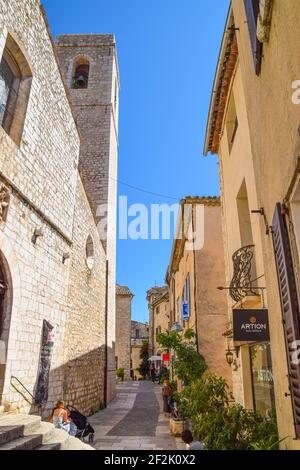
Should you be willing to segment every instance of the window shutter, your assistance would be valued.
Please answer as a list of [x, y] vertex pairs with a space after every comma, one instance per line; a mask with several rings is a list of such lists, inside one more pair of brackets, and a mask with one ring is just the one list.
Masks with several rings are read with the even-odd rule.
[[257, 27], [259, 11], [259, 0], [244, 0], [247, 21], [250, 37], [253, 58], [256, 75], [259, 75], [261, 70], [262, 50], [262, 43], [258, 40], [257, 35]]
[[300, 439], [300, 364], [293, 361], [296, 347], [294, 342], [300, 340], [299, 317], [299, 308], [293, 264], [288, 232], [284, 212], [280, 203], [277, 203], [275, 211], [272, 226], [273, 240], [277, 270], [279, 288], [286, 346], [289, 377], [289, 384], [293, 410], [296, 438]]

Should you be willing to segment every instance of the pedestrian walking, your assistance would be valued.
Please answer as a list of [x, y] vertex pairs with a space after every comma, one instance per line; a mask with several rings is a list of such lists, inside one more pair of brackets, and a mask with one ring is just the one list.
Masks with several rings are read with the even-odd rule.
[[152, 364], [150, 371], [152, 382], [155, 383], [156, 377], [156, 369], [154, 364]]
[[172, 393], [171, 386], [170, 388], [169, 380], [165, 379], [167, 380], [164, 380], [162, 389], [163, 401], [163, 410], [166, 416], [167, 416], [170, 414], [170, 410], [169, 399]]

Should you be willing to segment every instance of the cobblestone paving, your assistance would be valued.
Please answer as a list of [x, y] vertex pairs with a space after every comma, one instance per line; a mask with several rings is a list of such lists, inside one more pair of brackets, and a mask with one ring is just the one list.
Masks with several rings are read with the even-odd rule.
[[168, 418], [165, 417], [162, 411], [161, 386], [152, 384], [152, 382], [125, 382], [117, 386], [117, 395], [115, 399], [106, 409], [89, 418], [89, 421], [95, 430], [95, 434], [94, 447], [99, 450], [169, 450], [184, 449], [181, 439], [173, 437], [170, 433], [168, 423]]

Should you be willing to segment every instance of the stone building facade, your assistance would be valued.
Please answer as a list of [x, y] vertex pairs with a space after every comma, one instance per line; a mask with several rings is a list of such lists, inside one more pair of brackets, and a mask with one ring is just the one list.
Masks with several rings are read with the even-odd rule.
[[157, 334], [168, 331], [170, 326], [170, 316], [169, 297], [168, 286], [163, 286], [161, 287], [153, 287], [147, 291], [147, 297], [149, 313], [149, 356], [155, 356], [163, 354], [161, 348], [156, 339]]
[[[233, 0], [230, 6], [216, 72], [206, 134], [205, 153], [217, 153], [219, 160], [222, 209], [223, 235], [225, 251], [227, 284], [234, 287], [228, 297], [228, 318], [232, 323], [236, 303], [251, 314], [253, 310], [268, 310], [270, 341], [237, 342], [230, 326], [228, 330], [232, 348], [239, 352], [236, 358], [237, 368], [233, 371], [234, 397], [245, 406], [265, 414], [275, 405], [282, 448], [300, 450], [300, 389], [299, 342], [300, 338], [299, 313], [299, 147], [299, 81], [300, 72], [298, 54], [300, 43], [300, 32], [299, 2], [295, 0], [284, 1], [262, 0], [256, 2]], [[239, 290], [235, 280], [245, 275], [244, 289]], [[239, 258], [248, 260], [243, 273], [240, 263], [232, 263]]]
[[131, 304], [133, 297], [133, 295], [127, 286], [121, 286], [117, 284], [116, 287], [116, 346], [115, 350], [116, 360], [116, 368], [124, 368], [124, 377], [127, 381], [130, 377], [130, 371], [131, 367], [130, 363], [131, 351]]
[[[166, 279], [169, 290], [170, 314], [170, 328], [180, 330], [193, 329], [196, 335], [195, 342], [199, 353], [203, 355], [210, 371], [225, 378], [230, 386], [232, 380], [231, 371], [226, 362], [226, 342], [222, 334], [226, 331], [228, 320], [226, 312], [226, 294], [216, 289], [225, 285], [225, 274], [224, 255], [222, 235], [220, 197], [186, 197], [181, 202], [182, 211], [185, 215], [184, 220], [179, 215], [177, 226], [177, 236], [173, 243], [170, 261], [167, 272]], [[202, 234], [198, 240], [194, 239], [194, 234]], [[185, 230], [181, 231], [184, 224]]]
[[[42, 396], [40, 403], [44, 411], [61, 398], [87, 414], [97, 408], [114, 393], [105, 394], [107, 344], [113, 350], [112, 336], [107, 340], [106, 332], [114, 324], [113, 313], [106, 320], [107, 302], [107, 254], [98, 233], [95, 216], [92, 209], [86, 181], [78, 171], [79, 155], [83, 156], [74, 110], [65, 88], [43, 9], [38, 0], [0, 0], [0, 79], [1, 83], [0, 130], [0, 178], [1, 182], [0, 259], [1, 288], [0, 303], [1, 330], [0, 335], [0, 400], [5, 409], [17, 409], [27, 412], [34, 409], [32, 397]], [[50, 362], [49, 381], [43, 379], [47, 374], [47, 357]], [[45, 337], [43, 327], [45, 323], [52, 333]]]
[[143, 379], [139, 371], [141, 360], [140, 355], [143, 345], [149, 341], [149, 326], [147, 323], [143, 323], [135, 321], [131, 321], [131, 377], [135, 380]]

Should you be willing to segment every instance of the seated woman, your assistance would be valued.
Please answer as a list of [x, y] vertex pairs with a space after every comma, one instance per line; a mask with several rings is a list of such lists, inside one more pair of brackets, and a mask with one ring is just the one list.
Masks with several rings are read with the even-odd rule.
[[58, 401], [55, 407], [52, 412], [52, 421], [55, 427], [59, 429], [62, 429], [69, 433], [70, 433], [70, 420], [68, 416], [68, 412], [66, 410], [64, 406], [64, 402], [62, 401]]

